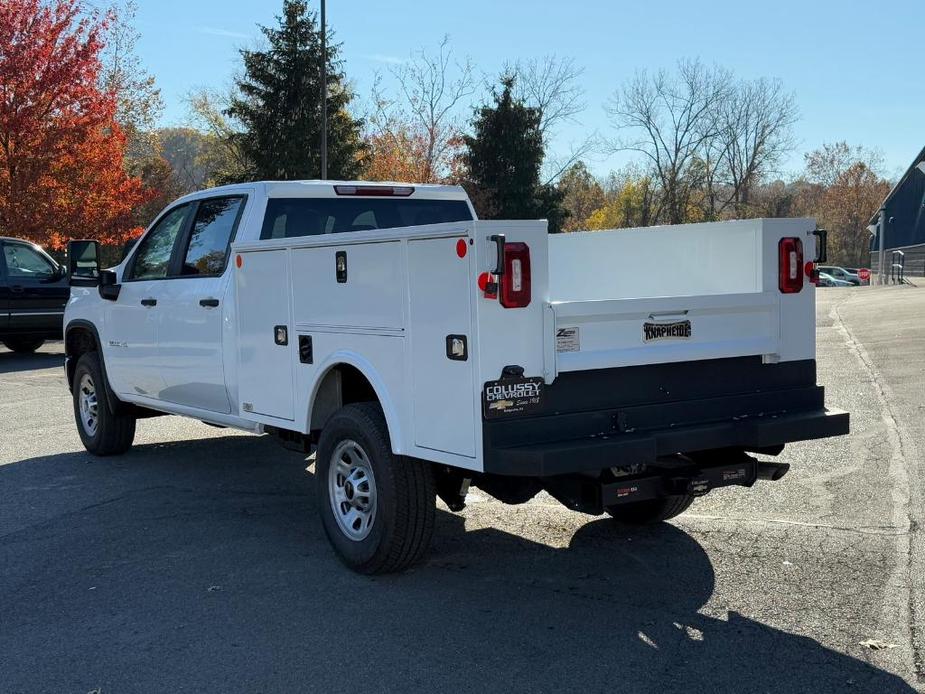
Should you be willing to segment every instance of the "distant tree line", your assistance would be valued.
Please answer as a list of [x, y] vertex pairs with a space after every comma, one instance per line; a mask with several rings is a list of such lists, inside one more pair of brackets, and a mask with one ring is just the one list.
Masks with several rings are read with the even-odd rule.
[[[551, 232], [607, 229], [764, 216], [813, 216], [829, 230], [834, 260], [851, 266], [867, 263], [867, 220], [890, 188], [877, 152], [836, 141], [807, 154], [802, 172], [786, 175], [780, 169], [796, 149], [793, 129], [800, 116], [794, 98], [778, 80], [742, 80], [729, 70], [685, 59], [672, 70], [642, 71], [628, 77], [604, 103], [612, 131], [591, 134], [565, 145], [560, 136], [566, 123], [576, 123], [587, 106], [580, 83], [583, 71], [573, 60], [554, 56], [510, 63], [494, 78], [479, 77], [471, 60], [456, 58], [446, 37], [432, 50], [417, 50], [376, 80], [366, 100], [353, 93], [335, 34], [329, 27], [327, 56], [328, 178], [454, 183], [464, 185], [482, 218], [547, 218]], [[164, 106], [155, 82], [136, 55], [135, 0], [122, 0], [103, 14], [77, 0], [10, 0], [0, 7], [0, 72], [9, 101], [0, 118], [0, 231], [59, 247], [68, 236], [100, 236], [114, 244], [137, 233], [175, 196], [211, 185], [247, 180], [316, 178], [320, 176], [321, 56], [318, 16], [305, 0], [284, 0], [275, 25], [261, 28], [260, 47], [240, 50], [241, 66], [229, 91], [199, 90], [189, 94], [190, 124], [180, 127], [156, 127]], [[590, 171], [596, 157], [614, 153], [630, 163], [602, 178]]]
[[[798, 175], [786, 180], [775, 175], [756, 179], [750, 186], [748, 203], [727, 207], [717, 214], [711, 214], [710, 189], [704, 185], [688, 188], [689, 201], [679, 219], [681, 223], [731, 219], [790, 217], [814, 217], [819, 227], [828, 229], [830, 261], [850, 267], [865, 267], [870, 263], [868, 221], [890, 190], [892, 184], [882, 173], [882, 160], [877, 152], [861, 147], [852, 147], [843, 141], [825, 145], [805, 155], [804, 168]], [[592, 175], [582, 161], [567, 169], [557, 185], [564, 194], [564, 207], [571, 214], [564, 226], [565, 231], [616, 229], [674, 223], [664, 210], [665, 190], [651, 172], [637, 164], [630, 164], [601, 181]]]

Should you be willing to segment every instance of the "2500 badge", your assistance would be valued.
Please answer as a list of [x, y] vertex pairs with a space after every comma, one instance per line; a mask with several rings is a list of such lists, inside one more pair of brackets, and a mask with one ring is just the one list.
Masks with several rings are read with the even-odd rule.
[[532, 378], [522, 378], [499, 381], [492, 381], [485, 383], [482, 400], [483, 404], [483, 414], [486, 419], [494, 419], [519, 414], [525, 414], [537, 410], [541, 406], [543, 394], [543, 379], [538, 377]]

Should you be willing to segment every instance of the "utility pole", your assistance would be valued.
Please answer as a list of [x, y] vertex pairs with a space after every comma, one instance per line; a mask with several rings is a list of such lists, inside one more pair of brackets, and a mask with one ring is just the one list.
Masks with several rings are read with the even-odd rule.
[[886, 211], [886, 207], [881, 207], [879, 217], [879, 236], [878, 240], [879, 244], [878, 255], [878, 284], [882, 285], [886, 284], [885, 265], [885, 239], [887, 222]]
[[325, 0], [320, 0], [321, 45], [321, 143], [320, 147], [321, 155], [321, 180], [327, 180], [327, 92], [326, 69], [327, 52], [326, 49], [326, 15]]

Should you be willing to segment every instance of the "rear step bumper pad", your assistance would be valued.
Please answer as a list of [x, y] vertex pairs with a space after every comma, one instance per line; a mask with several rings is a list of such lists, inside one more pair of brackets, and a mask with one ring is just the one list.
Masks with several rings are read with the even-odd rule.
[[822, 409], [774, 415], [759, 416], [634, 433], [614, 433], [587, 438], [507, 447], [485, 447], [485, 472], [521, 476], [546, 476], [600, 470], [614, 466], [654, 462], [661, 456], [723, 448], [736, 448], [755, 451], [790, 442], [823, 438], [847, 434], [849, 430], [849, 413], [840, 410]]

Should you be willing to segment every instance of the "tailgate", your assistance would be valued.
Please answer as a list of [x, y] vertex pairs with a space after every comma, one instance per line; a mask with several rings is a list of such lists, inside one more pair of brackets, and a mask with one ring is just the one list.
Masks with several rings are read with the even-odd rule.
[[550, 384], [558, 373], [656, 364], [758, 356], [764, 363], [815, 358], [814, 287], [806, 279], [798, 291], [781, 291], [781, 239], [796, 239], [802, 244], [803, 259], [794, 253], [793, 265], [801, 280], [805, 280], [804, 260], [815, 258], [814, 220], [807, 219], [755, 219], [657, 228], [555, 235], [549, 242], [550, 292], [544, 307], [544, 360], [546, 381]]
[[770, 292], [655, 298], [554, 302], [547, 304], [544, 322], [548, 357], [546, 363], [555, 363], [557, 373], [561, 372], [754, 355], [772, 355], [778, 353], [780, 302], [779, 296]]

